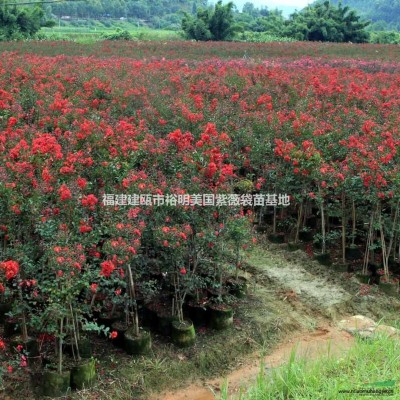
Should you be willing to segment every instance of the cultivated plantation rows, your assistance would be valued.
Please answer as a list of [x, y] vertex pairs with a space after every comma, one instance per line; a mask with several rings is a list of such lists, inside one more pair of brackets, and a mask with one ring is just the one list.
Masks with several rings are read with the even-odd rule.
[[[30, 358], [40, 359], [45, 354], [47, 364], [57, 367], [65, 382], [79, 388], [94, 381], [94, 364], [83, 364], [88, 370], [82, 379], [76, 365], [73, 379], [64, 376], [73, 360], [79, 361], [87, 355], [85, 337], [92, 330], [119, 342], [129, 354], [145, 353], [151, 346], [150, 334], [140, 328], [144, 326], [169, 335], [176, 346], [192, 346], [195, 342], [195, 325], [223, 329], [232, 325], [233, 304], [247, 289], [242, 273], [244, 253], [256, 243], [253, 231], [267, 232], [271, 241], [286, 241], [295, 249], [301, 241], [308, 242], [307, 251], [328, 264], [333, 257], [345, 264], [352, 260], [351, 269], [378, 277], [396, 293], [400, 247], [399, 210], [400, 193], [399, 148], [400, 64], [390, 46], [379, 48], [386, 60], [374, 59], [379, 47], [364, 45], [365, 60], [336, 57], [344, 48], [329, 44], [329, 57], [309, 57], [313, 51], [324, 52], [317, 44], [302, 44], [295, 50], [292, 43], [248, 47], [244, 44], [229, 44], [218, 59], [210, 44], [147, 44], [101, 44], [105, 52], [93, 57], [80, 54], [91, 49], [77, 46], [68, 56], [69, 43], [46, 44], [33, 42], [29, 53], [24, 46], [3, 52], [0, 63], [0, 288], [6, 309], [12, 313], [5, 323], [14, 324], [10, 336], [19, 328], [21, 335], [0, 344], [7, 351], [21, 345], [8, 370], [25, 367]], [[286, 194], [288, 202], [253, 203], [248, 199], [264, 199], [275, 194]], [[202, 204], [204, 195], [221, 202]], [[290, 57], [290, 50], [303, 52], [305, 57]], [[185, 57], [185, 48], [195, 53], [208, 55]], [[44, 384], [44, 392], [52, 395], [54, 386]], [[168, 59], [163, 46], [175, 53]], [[252, 50], [253, 57], [237, 57]]]

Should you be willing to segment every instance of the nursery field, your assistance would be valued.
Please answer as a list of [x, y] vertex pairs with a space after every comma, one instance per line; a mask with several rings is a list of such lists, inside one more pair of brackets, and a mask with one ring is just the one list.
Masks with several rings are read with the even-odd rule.
[[[14, 42], [0, 42], [0, 52], [9, 51], [24, 55], [28, 53], [43, 56], [65, 55], [70, 56], [91, 56], [98, 58], [122, 57], [131, 59], [151, 61], [152, 59], [159, 60], [163, 58], [169, 60], [176, 59], [190, 61], [203, 61], [215, 58], [222, 59], [248, 59], [259, 62], [267, 60], [278, 59], [282, 62], [289, 60], [298, 60], [304, 58], [321, 58], [322, 60], [343, 61], [343, 59], [357, 61], [375, 61], [379, 63], [400, 62], [400, 56], [397, 45], [363, 44], [342, 43], [344, 44], [314, 42], [270, 43], [211, 42], [175, 41], [168, 41], [166, 37], [159, 36], [157, 41], [155, 35], [151, 36], [151, 32], [139, 30], [137, 35], [140, 40], [141, 34], [146, 38], [153, 39], [153, 41], [144, 40], [134, 41], [98, 41], [90, 43], [78, 43], [71, 41], [27, 41], [18, 43]], [[358, 64], [350, 63], [344, 64], [356, 68]], [[82, 41], [84, 41], [84, 35], [80, 34]], [[332, 66], [336, 65], [335, 61]]]
[[62, 395], [73, 389], [72, 398], [103, 399], [126, 399], [180, 386], [188, 381], [222, 374], [248, 355], [269, 347], [283, 334], [300, 328], [310, 331], [352, 312], [392, 320], [399, 309], [400, 245], [400, 132], [400, 58], [397, 46], [305, 43], [244, 44], [240, 43], [140, 42], [102, 43], [47, 42], [0, 43], [0, 303], [2, 379], [7, 396]]

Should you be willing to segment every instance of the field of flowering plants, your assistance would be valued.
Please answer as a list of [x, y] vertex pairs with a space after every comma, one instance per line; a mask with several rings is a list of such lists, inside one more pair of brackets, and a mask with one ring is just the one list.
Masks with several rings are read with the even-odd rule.
[[[285, 241], [295, 247], [302, 243], [324, 263], [336, 258], [367, 274], [382, 275], [381, 282], [396, 288], [400, 245], [399, 213], [400, 197], [400, 62], [393, 46], [329, 45], [339, 55], [350, 49], [365, 55], [363, 60], [322, 55], [323, 45], [266, 45], [229, 44], [225, 49], [209, 44], [106, 44], [89, 56], [81, 54], [77, 44], [1, 44], [0, 77], [0, 268], [1, 315], [6, 339], [0, 345], [10, 356], [4, 367], [10, 371], [31, 364], [39, 370], [46, 365], [41, 391], [56, 396], [71, 385], [79, 389], [92, 383], [95, 373], [90, 354], [90, 332], [96, 332], [119, 343], [131, 355], [150, 351], [152, 328], [169, 335], [176, 346], [192, 346], [195, 340], [195, 326], [201, 326], [207, 305], [207, 324], [218, 330], [231, 326], [234, 298], [244, 294], [246, 282], [241, 278], [244, 252], [256, 242], [253, 231], [266, 232], [272, 241]], [[287, 194], [291, 204], [281, 204], [273, 194]], [[218, 202], [201, 204], [212, 198]]]

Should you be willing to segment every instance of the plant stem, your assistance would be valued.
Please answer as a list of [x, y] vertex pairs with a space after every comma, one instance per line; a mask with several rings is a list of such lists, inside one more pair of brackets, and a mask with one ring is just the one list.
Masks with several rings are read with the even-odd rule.
[[352, 241], [351, 243], [353, 247], [355, 243], [356, 227], [356, 211], [355, 202], [353, 198], [352, 203]]
[[370, 220], [369, 229], [364, 257], [363, 265], [362, 274], [366, 275], [368, 270], [369, 257], [370, 251], [370, 247], [372, 240], [373, 233], [374, 215], [374, 211], [373, 213], [372, 211]]
[[128, 272], [129, 282], [130, 294], [132, 301], [133, 299], [134, 319], [134, 331], [136, 336], [139, 336], [139, 325], [137, 307], [136, 296], [132, 271], [130, 266], [128, 266]]
[[[27, 330], [26, 317], [25, 309], [23, 309], [22, 314], [21, 328], [22, 332], [22, 338], [24, 343], [27, 343], [28, 339], [28, 334]], [[19, 296], [22, 307], [23, 305], [23, 298], [22, 289], [23, 288], [19, 287]]]
[[343, 190], [342, 195], [342, 261], [344, 265], [346, 262], [345, 252], [346, 244], [346, 208], [345, 193]]
[[318, 184], [318, 188], [320, 199], [320, 204], [321, 220], [321, 224], [322, 244], [322, 254], [325, 254], [326, 252], [326, 226], [325, 215], [324, 204], [321, 187]]
[[[69, 305], [70, 307], [72, 321], [73, 331], [74, 340], [77, 354], [77, 360], [80, 361], [81, 359], [79, 351], [79, 345], [77, 331], [77, 326], [75, 323], [75, 318], [71, 302]], [[75, 359], [75, 354], [74, 357]]]
[[63, 359], [62, 355], [63, 335], [63, 318], [61, 318], [60, 323], [60, 327], [59, 346], [59, 356], [58, 371], [60, 375], [62, 372], [62, 359]]
[[303, 200], [300, 204], [299, 210], [298, 213], [298, 217], [296, 227], [296, 231], [295, 236], [294, 243], [297, 244], [299, 239], [299, 230], [300, 232], [301, 223], [303, 215]]

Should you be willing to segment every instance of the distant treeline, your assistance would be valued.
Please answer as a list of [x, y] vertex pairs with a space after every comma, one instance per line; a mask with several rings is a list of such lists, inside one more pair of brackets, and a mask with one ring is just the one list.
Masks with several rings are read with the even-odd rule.
[[356, 10], [360, 16], [361, 16], [372, 21], [371, 27], [375, 30], [400, 30], [400, 0], [331, 0], [332, 4], [337, 4], [341, 1], [343, 5], [347, 5]]
[[[188, 12], [194, 15], [199, 7], [205, 8], [209, 5], [207, 0], [87, 0], [85, 1], [65, 1], [46, 6], [48, 11], [59, 17], [64, 16], [98, 19], [102, 17], [117, 18], [129, 18], [145, 20], [150, 25], [157, 27], [171, 25], [179, 26], [182, 18], [182, 12]], [[337, 5], [341, 2], [343, 6], [349, 5], [353, 9], [355, 9], [360, 16], [373, 22], [371, 26], [374, 30], [398, 30], [400, 26], [400, 0], [330, 0], [332, 4]], [[265, 17], [272, 11], [265, 7], [257, 8], [250, 0], [240, 9], [236, 9], [235, 13], [239, 21], [246, 24], [246, 28], [257, 31], [257, 27], [263, 24], [259, 19]]]

